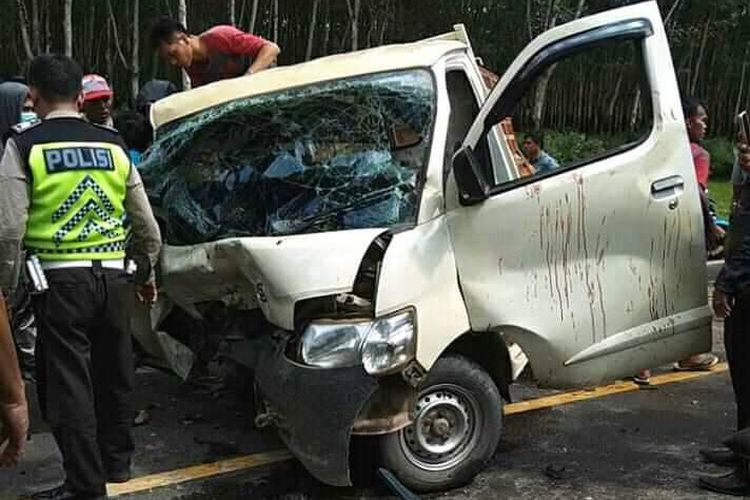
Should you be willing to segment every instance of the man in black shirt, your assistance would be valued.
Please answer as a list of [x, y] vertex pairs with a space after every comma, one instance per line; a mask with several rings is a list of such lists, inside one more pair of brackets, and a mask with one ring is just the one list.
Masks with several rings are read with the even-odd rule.
[[[737, 407], [737, 427], [739, 432], [750, 428], [750, 185], [745, 183], [733, 211], [729, 232], [725, 263], [716, 281], [713, 299], [713, 306], [716, 316], [725, 320], [724, 327], [725, 345]], [[736, 453], [737, 446], [732, 449], [706, 450], [701, 452], [706, 460], [722, 465], [735, 465], [735, 470], [723, 476], [705, 476], [700, 479], [701, 486], [712, 491], [739, 496], [750, 495], [750, 471], [747, 459]], [[740, 148], [739, 165], [745, 172], [750, 172], [750, 146], [742, 144]]]

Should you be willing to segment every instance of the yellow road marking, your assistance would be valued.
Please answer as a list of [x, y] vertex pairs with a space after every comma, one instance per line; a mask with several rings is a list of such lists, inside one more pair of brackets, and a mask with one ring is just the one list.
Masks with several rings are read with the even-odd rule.
[[140, 477], [123, 484], [107, 484], [108, 496], [117, 496], [142, 492], [157, 488], [175, 485], [186, 482], [251, 469], [292, 459], [291, 453], [286, 450], [276, 450], [270, 452], [251, 455], [188, 467], [172, 471]]
[[[578, 390], [511, 404], [505, 406], [504, 414], [509, 415], [569, 404], [591, 399], [594, 399], [616, 394], [638, 391], [640, 387], [633, 382], [621, 382], [588, 390]], [[656, 386], [690, 380], [728, 371], [727, 363], [719, 363], [711, 371], [695, 372], [673, 372], [651, 377], [651, 385]]]
[[[239, 457], [141, 477], [122, 484], [111, 484], [107, 486], [109, 496], [118, 496], [143, 492], [156, 488], [171, 486], [182, 483], [260, 467], [285, 461], [293, 458], [288, 450], [276, 450], [269, 452]], [[511, 404], [505, 406], [504, 415], [518, 414], [612, 395], [637, 391], [639, 387], [633, 382], [622, 382], [587, 390], [573, 391]], [[653, 376], [650, 384], [656, 386], [691, 380], [728, 371], [727, 363], [720, 363], [709, 372], [676, 372]]]

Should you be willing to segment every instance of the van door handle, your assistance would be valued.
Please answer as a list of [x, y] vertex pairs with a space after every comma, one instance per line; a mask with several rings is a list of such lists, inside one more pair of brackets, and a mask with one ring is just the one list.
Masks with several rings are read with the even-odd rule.
[[680, 196], [684, 190], [684, 179], [680, 176], [676, 175], [656, 180], [651, 186], [651, 193], [653, 198], [658, 201], [672, 199]]

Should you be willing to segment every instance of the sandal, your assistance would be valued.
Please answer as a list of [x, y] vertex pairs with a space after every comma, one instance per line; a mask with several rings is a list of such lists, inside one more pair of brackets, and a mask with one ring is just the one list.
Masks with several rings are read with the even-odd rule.
[[632, 381], [636, 384], [642, 386], [647, 386], [651, 384], [650, 379], [651, 374], [649, 370], [643, 370], [635, 375], [631, 377]]
[[690, 357], [684, 360], [675, 363], [673, 367], [675, 371], [710, 371], [719, 362], [719, 358], [715, 355], [710, 353], [702, 354]]

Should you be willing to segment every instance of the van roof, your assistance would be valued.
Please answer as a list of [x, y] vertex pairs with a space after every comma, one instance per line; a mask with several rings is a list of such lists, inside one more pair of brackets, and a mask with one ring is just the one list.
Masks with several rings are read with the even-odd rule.
[[423, 68], [430, 67], [449, 52], [466, 49], [466, 44], [460, 41], [438, 37], [413, 43], [382, 46], [365, 50], [333, 55], [294, 65], [277, 67], [254, 75], [220, 81], [185, 92], [178, 93], [157, 102], [152, 108], [152, 121], [155, 128], [205, 109], [238, 99], [315, 83], [381, 72], [413, 68]]

